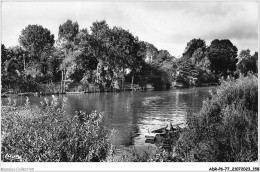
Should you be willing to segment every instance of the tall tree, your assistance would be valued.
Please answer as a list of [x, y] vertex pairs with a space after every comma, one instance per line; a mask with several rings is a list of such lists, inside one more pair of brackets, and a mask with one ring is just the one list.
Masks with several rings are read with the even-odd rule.
[[205, 41], [201, 39], [192, 39], [192, 40], [188, 42], [183, 54], [182, 55], [184, 59], [190, 59], [195, 51], [199, 48], [203, 49], [203, 51], [206, 47]]
[[42, 26], [40, 25], [29, 25], [24, 29], [23, 29], [19, 38], [19, 42], [22, 47], [29, 52], [31, 58], [32, 56], [33, 60], [40, 61], [41, 56], [43, 52], [54, 44], [54, 35], [50, 33], [50, 31]]
[[7, 50], [4, 44], [1, 44], [1, 74], [3, 75], [6, 63], [8, 61]]
[[159, 50], [157, 55], [154, 59], [153, 63], [161, 64], [162, 63], [165, 61], [168, 61], [172, 59], [172, 57], [168, 51], [166, 50]]
[[77, 51], [78, 46], [76, 41], [77, 35], [79, 32], [79, 26], [77, 22], [72, 22], [71, 20], [67, 20], [66, 22], [59, 26], [59, 31], [58, 36], [57, 47], [59, 52], [60, 50], [63, 54], [62, 61], [60, 68], [62, 72], [61, 92], [65, 92], [64, 91], [65, 86], [63, 82], [68, 79], [68, 78], [74, 71], [76, 67], [76, 63], [75, 61], [77, 56], [79, 56], [80, 52]]
[[2, 57], [3, 62], [2, 63], [2, 70], [1, 68], [2, 74], [1, 80], [2, 78], [2, 85], [4, 89], [8, 89], [13, 88], [11, 89], [17, 88], [21, 89], [20, 88], [21, 85], [24, 80], [24, 73], [25, 75], [24, 68], [24, 60], [27, 60], [27, 52], [19, 46], [14, 46], [16, 47], [11, 47], [7, 49], [2, 49], [3, 52]]
[[203, 59], [204, 57], [205, 59], [206, 54], [205, 49], [201, 48], [199, 48], [195, 50], [191, 58], [191, 62], [194, 64], [199, 64]]
[[71, 20], [67, 20], [66, 22], [59, 26], [58, 38], [58, 42], [61, 47], [62, 45], [62, 49], [63, 47], [66, 54], [70, 53], [67, 51], [73, 51], [73, 50], [75, 47], [75, 42], [76, 37], [79, 32], [79, 26], [77, 22], [72, 22]]
[[[30, 75], [34, 77], [38, 77], [39, 81], [48, 82], [49, 78], [46, 76], [48, 71], [48, 64], [47, 62], [50, 57], [53, 50], [54, 39], [54, 35], [46, 28], [40, 25], [29, 25], [24, 29], [23, 29], [19, 38], [19, 42], [22, 47], [28, 52], [27, 64], [24, 64], [24, 70], [26, 74], [26, 75]], [[25, 63], [25, 58], [24, 61]]]
[[225, 77], [230, 74], [233, 75], [236, 70], [237, 56], [237, 50], [236, 46], [234, 46], [230, 40], [226, 39], [220, 40], [216, 39], [212, 41], [210, 46], [209, 47], [208, 57], [210, 61], [210, 67], [211, 71], [215, 73], [217, 75], [223, 76]]
[[253, 73], [257, 73], [257, 62], [258, 58], [257, 55], [258, 57], [257, 51], [252, 57], [250, 54], [250, 50], [248, 49], [246, 50], [242, 50], [239, 55], [238, 58], [237, 69], [241, 74], [245, 76], [249, 72]]
[[100, 90], [102, 91], [107, 87], [109, 87], [112, 83], [113, 72], [111, 67], [109, 67], [109, 54], [111, 54], [110, 47], [111, 49], [111, 30], [105, 20], [101, 20], [103, 21], [97, 21], [92, 23], [91, 30], [92, 41], [90, 42], [93, 49], [93, 53], [96, 58], [97, 58], [98, 62], [96, 70], [95, 82], [99, 85]]
[[6, 68], [7, 72], [16, 73], [18, 72], [19, 73], [23, 72], [25, 67], [24, 65], [26, 64], [28, 57], [27, 59], [28, 54], [27, 51], [26, 51], [19, 46], [15, 46], [7, 49], [6, 53], [7, 57], [6, 62]]
[[[93, 39], [92, 35], [90, 35], [87, 29], [82, 29], [77, 36], [76, 41], [78, 41], [79, 46], [80, 54], [76, 59], [77, 68], [75, 71], [75, 72], [72, 77], [76, 80], [81, 80], [83, 79], [84, 81], [88, 80], [88, 84], [90, 82], [95, 82], [93, 81], [94, 77], [94, 70], [96, 70], [98, 62], [97, 58], [95, 55], [94, 49], [91, 45], [92, 41], [93, 43]], [[84, 76], [84, 80], [83, 78]]]
[[250, 52], [250, 50], [248, 49], [244, 50], [241, 50], [241, 51], [238, 56], [237, 59], [238, 57], [238, 61], [243, 60], [241, 59], [246, 59], [251, 57]]

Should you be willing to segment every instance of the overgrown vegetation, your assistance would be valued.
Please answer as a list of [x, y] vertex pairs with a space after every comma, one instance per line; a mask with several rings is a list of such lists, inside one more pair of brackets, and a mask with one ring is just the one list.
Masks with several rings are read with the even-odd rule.
[[23, 29], [19, 38], [19, 46], [6, 48], [3, 43], [1, 46], [1, 62], [2, 92], [50, 92], [49, 85], [55, 85], [54, 92], [79, 91], [108, 91], [124, 89], [126, 85], [131, 85], [135, 84], [143, 88], [148, 84], [152, 85], [156, 90], [168, 89], [172, 84], [172, 82], [176, 82], [176, 85], [189, 86], [211, 85], [218, 83], [222, 77], [233, 76], [237, 77], [239, 73], [245, 74], [249, 71], [257, 74], [257, 51], [252, 57], [249, 50], [242, 50], [237, 58], [238, 51], [236, 47], [230, 40], [226, 39], [221, 40], [215, 39], [207, 46], [203, 39], [193, 39], [188, 42], [184, 52], [180, 58], [176, 58], [170, 54], [167, 50], [159, 50], [152, 44], [141, 40], [129, 31], [117, 26], [110, 27], [105, 20], [93, 22], [89, 30], [85, 28], [80, 29], [79, 23], [68, 20], [59, 26], [58, 38], [54, 39], [54, 35], [46, 28], [40, 25], [29, 25]]
[[[242, 50], [239, 55], [236, 47], [229, 39], [213, 40], [208, 47], [203, 39], [193, 39], [189, 41], [182, 56], [178, 59], [165, 50], [159, 50], [152, 44], [140, 40], [129, 31], [117, 26], [111, 27], [104, 20], [93, 22], [89, 32], [86, 28], [80, 29], [78, 23], [68, 20], [59, 27], [59, 34], [56, 41], [49, 30], [39, 25], [29, 25], [23, 29], [19, 38], [20, 46], [6, 48], [2, 43], [1, 48], [1, 76], [2, 92], [37, 92], [54, 93], [70, 91], [85, 91], [89, 92], [118, 90], [131, 87], [135, 84], [139, 87], [145, 88], [147, 84], [151, 84], [155, 90], [169, 89], [172, 83], [186, 87], [217, 84], [222, 83], [215, 92], [212, 92], [211, 98], [205, 101], [201, 110], [198, 114], [188, 114], [188, 127], [182, 134], [174, 150], [177, 156], [173, 157], [173, 152], [155, 157], [147, 156], [142, 158], [134, 151], [130, 157], [122, 159], [126, 161], [185, 161], [256, 161], [258, 152], [257, 145], [258, 90], [257, 79], [258, 65], [258, 53], [250, 54], [250, 50]], [[31, 107], [28, 100], [26, 106], [17, 108], [13, 106], [2, 108], [2, 161], [108, 161], [107, 156], [111, 154], [112, 148], [108, 140], [108, 131], [104, 128], [102, 115], [95, 112], [88, 114], [81, 111], [69, 116], [64, 113], [64, 105], [59, 105], [54, 96], [51, 102], [46, 99], [41, 108]], [[11, 158], [15, 155], [20, 158]]]
[[169, 138], [170, 147], [166, 149], [158, 145], [158, 150], [144, 153], [143, 155], [139, 154], [135, 149], [130, 149], [120, 156], [116, 155], [112, 146], [109, 141], [109, 131], [104, 128], [104, 122], [102, 114], [94, 112], [90, 114], [80, 111], [73, 116], [66, 115], [65, 110], [65, 105], [66, 99], [64, 99], [62, 104], [58, 104], [57, 98], [53, 96], [53, 100], [45, 99], [40, 108], [32, 107], [28, 98], [24, 107], [20, 108], [15, 107], [16, 101], [12, 106], [11, 99], [9, 99], [9, 106], [2, 108], [2, 134], [2, 161], [45, 161], [43, 162], [70, 161], [78, 162], [85, 161], [128, 162], [175, 162], [179, 161], [200, 162], [249, 162], [258, 160], [258, 80], [256, 75], [250, 74], [246, 76], [241, 75], [237, 80], [231, 77], [221, 81], [221, 85], [211, 92], [211, 97], [203, 102], [203, 106], [198, 114], [187, 114], [187, 121], [188, 127], [181, 130], [181, 134], [176, 138]]
[[236, 80], [230, 77], [227, 81], [222, 81], [220, 86], [211, 94], [211, 99], [204, 101], [201, 111], [197, 114], [188, 114], [188, 128], [182, 135], [177, 143], [176, 152], [183, 161], [196, 161], [205, 162], [209, 161], [216, 162], [244, 162], [257, 160], [258, 152], [258, 81], [257, 76], [251, 74], [247, 77], [242, 76]]
[[[125, 84], [137, 84], [145, 87], [147, 83], [154, 85], [158, 89], [162, 89], [168, 86], [171, 81], [171, 73], [168, 72], [169, 77], [154, 83], [152, 76], [159, 78], [168, 70], [172, 69], [174, 65], [163, 65], [169, 62], [173, 63], [176, 59], [165, 50], [158, 50], [151, 44], [141, 41], [129, 31], [117, 26], [111, 27], [104, 20], [93, 22], [89, 32], [87, 28], [79, 29], [78, 23], [68, 20], [59, 26], [59, 32], [57, 40], [54, 40], [54, 35], [46, 28], [40, 25], [29, 25], [23, 29], [19, 38], [20, 46], [6, 48], [2, 43], [1, 48], [1, 56], [2, 62], [1, 66], [2, 78], [2, 92], [7, 92], [11, 90], [15, 92], [26, 92], [30, 91], [45, 92], [49, 91], [48, 85], [57, 85], [56, 89], [60, 92], [73, 91], [77, 90], [86, 91], [96, 90], [101, 91], [110, 91], [116, 89], [123, 89]], [[153, 56], [154, 64], [150, 66], [150, 64], [145, 62], [147, 56], [152, 50], [148, 47], [154, 47], [157, 51], [150, 56]], [[145, 76], [141, 73], [146, 69], [148, 69]], [[145, 65], [150, 67], [146, 68]]]
[[65, 112], [66, 99], [64, 99], [62, 104], [59, 104], [57, 98], [53, 96], [53, 100], [51, 102], [47, 99], [43, 102], [41, 102], [42, 108], [32, 107], [28, 98], [26, 104], [23, 108], [13, 106], [3, 107], [1, 110], [2, 122], [1, 126], [2, 144], [1, 153], [2, 161], [42, 162], [84, 162], [82, 161], [91, 162], [104, 161], [108, 155], [112, 154], [112, 148], [109, 139], [109, 131], [103, 126], [103, 115], [95, 112], [88, 114], [82, 111], [76, 112], [74, 116], [67, 115]]

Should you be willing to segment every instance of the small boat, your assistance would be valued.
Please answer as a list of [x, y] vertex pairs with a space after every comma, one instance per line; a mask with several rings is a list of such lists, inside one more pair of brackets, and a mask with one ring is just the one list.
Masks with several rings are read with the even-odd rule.
[[149, 140], [154, 140], [157, 134], [158, 133], [146, 133], [145, 136], [146, 139]]
[[155, 144], [155, 139], [147, 139], [146, 138], [145, 143]]
[[150, 133], [150, 132], [145, 134], [145, 138], [148, 139], [153, 140], [157, 137], [163, 137], [167, 135], [172, 133], [174, 131], [169, 131], [165, 130], [165, 126], [164, 128], [162, 128], [155, 130]]
[[148, 133], [146, 133], [144, 134], [147, 141], [148, 140], [155, 140], [157, 133], [151, 133], [148, 127]]
[[173, 128], [170, 130], [166, 130], [165, 127], [155, 130], [153, 130], [152, 133], [162, 134], [173, 133], [177, 132], [180, 130], [176, 127], [177, 128]]
[[184, 124], [183, 123], [172, 125], [169, 121], [166, 126], [162, 128], [155, 130], [154, 129], [151, 133], [149, 130], [149, 127], [148, 129], [148, 133], [145, 133], [145, 138], [148, 140], [155, 140], [157, 138], [164, 137], [162, 138], [166, 137], [170, 137], [169, 136], [173, 137], [178, 136], [181, 128], [178, 126], [180, 125]]
[[163, 134], [161, 133], [166, 133], [165, 127], [155, 130], [153, 130], [152, 133], [158, 133]]

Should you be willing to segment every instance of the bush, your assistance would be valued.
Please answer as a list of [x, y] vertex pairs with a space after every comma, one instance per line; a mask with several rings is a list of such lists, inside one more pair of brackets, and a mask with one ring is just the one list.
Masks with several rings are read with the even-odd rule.
[[66, 162], [71, 161], [75, 162], [88, 161], [104, 161], [111, 151], [110, 152], [111, 145], [109, 141], [109, 134], [103, 124], [103, 115], [95, 112], [88, 114], [82, 111], [78, 112], [73, 116], [71, 116], [65, 113], [65, 105], [66, 99], [64, 99], [63, 104], [59, 104], [57, 98], [53, 96], [53, 100], [49, 103], [47, 97], [44, 102], [41, 102], [42, 108], [32, 107], [30, 104], [28, 98], [26, 105], [21, 108], [2, 108], [2, 123], [1, 127], [2, 143], [2, 151], [1, 153], [2, 161], [45, 162], [59, 162], [61, 161]]
[[110, 162], [174, 162], [178, 161], [178, 159], [174, 157], [173, 158], [172, 152], [168, 151], [164, 149], [160, 149], [144, 151], [143, 153], [139, 152], [134, 148], [136, 147], [130, 147], [127, 149], [122, 150], [122, 153], [114, 157], [114, 156], [108, 158], [107, 161]]
[[204, 161], [223, 162], [245, 162], [257, 160], [258, 150], [258, 81], [257, 77], [253, 75], [249, 75], [248, 77], [241, 77], [236, 80], [232, 78], [225, 81], [221, 81], [221, 85], [215, 91], [211, 93], [211, 99], [204, 101], [201, 111], [197, 114], [192, 114], [188, 115], [188, 129], [183, 133], [176, 146], [176, 153], [185, 161], [199, 161], [206, 162]]

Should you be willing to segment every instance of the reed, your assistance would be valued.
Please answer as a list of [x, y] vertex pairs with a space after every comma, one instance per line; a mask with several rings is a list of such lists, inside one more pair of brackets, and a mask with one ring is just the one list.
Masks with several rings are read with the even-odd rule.
[[5, 162], [13, 162], [17, 161], [26, 162], [89, 162], [104, 161], [111, 152], [111, 144], [109, 141], [110, 132], [104, 127], [103, 122], [104, 122], [102, 113], [92, 112], [91, 114], [81, 111], [76, 112], [72, 115], [65, 113], [67, 99], [65, 97], [60, 105], [57, 99], [54, 95], [52, 100], [45, 99], [41, 104], [41, 107], [32, 107], [28, 98], [26, 103], [23, 107], [17, 108], [1, 108], [2, 116], [1, 134], [2, 136], [1, 160]]

